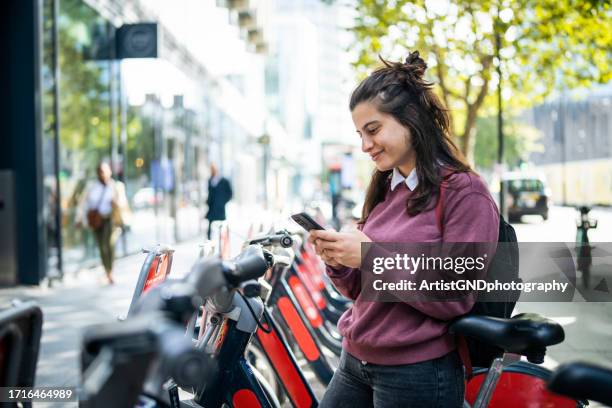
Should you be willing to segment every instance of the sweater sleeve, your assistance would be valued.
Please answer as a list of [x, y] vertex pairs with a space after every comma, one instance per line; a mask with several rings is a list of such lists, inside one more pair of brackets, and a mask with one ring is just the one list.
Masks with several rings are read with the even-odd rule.
[[356, 299], [361, 289], [361, 274], [359, 269], [342, 266], [338, 268], [334, 268], [326, 264], [326, 270], [327, 274], [335, 286], [342, 295], [352, 300]]

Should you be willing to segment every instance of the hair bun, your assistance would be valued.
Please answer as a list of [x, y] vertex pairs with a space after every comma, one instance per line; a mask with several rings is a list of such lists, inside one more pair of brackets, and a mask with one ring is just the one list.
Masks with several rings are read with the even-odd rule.
[[402, 68], [410, 74], [415, 77], [421, 79], [424, 75], [427, 68], [427, 64], [425, 62], [420, 56], [418, 51], [412, 51], [405, 60], [404, 64], [402, 64]]

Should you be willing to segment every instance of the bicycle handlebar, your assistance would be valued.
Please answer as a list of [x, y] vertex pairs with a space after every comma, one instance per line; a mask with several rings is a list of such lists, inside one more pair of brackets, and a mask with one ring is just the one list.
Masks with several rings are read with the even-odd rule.
[[294, 241], [292, 235], [287, 231], [281, 231], [276, 233], [253, 239], [248, 241], [249, 244], [258, 244], [266, 246], [270, 246], [279, 245], [284, 248], [288, 248], [292, 247]]
[[232, 285], [236, 286], [243, 282], [263, 276], [268, 269], [273, 265], [274, 261], [273, 255], [268, 251], [266, 251], [258, 245], [249, 245], [233, 262], [225, 263], [224, 273], [227, 280]]
[[251, 245], [244, 250], [238, 257], [231, 261], [223, 261], [217, 258], [208, 258], [198, 261], [193, 267], [185, 279], [185, 281], [194, 287], [198, 295], [203, 298], [207, 298], [224, 287], [228, 286], [237, 287], [240, 283], [263, 276], [266, 271], [273, 263], [273, 256], [270, 252], [263, 249], [258, 245]]

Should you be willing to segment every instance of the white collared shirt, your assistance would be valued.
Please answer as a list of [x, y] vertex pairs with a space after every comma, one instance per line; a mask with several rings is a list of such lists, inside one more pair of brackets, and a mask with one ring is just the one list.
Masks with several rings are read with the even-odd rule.
[[416, 172], [416, 168], [413, 169], [407, 177], [404, 177], [396, 167], [393, 170], [390, 188], [391, 188], [392, 192], [400, 183], [405, 182], [409, 190], [413, 191], [418, 185], [418, 177]]
[[97, 180], [96, 180], [89, 190], [88, 193], [86, 203], [86, 211], [95, 209], [99, 211], [101, 215], [106, 216], [110, 214], [112, 210], [113, 188], [113, 182], [111, 179], [106, 185]]

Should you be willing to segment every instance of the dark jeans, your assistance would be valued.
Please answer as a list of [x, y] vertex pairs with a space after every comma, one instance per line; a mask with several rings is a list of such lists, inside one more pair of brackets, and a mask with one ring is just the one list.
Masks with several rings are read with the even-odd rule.
[[107, 274], [112, 271], [115, 254], [115, 245], [120, 232], [120, 230], [113, 225], [110, 218], [104, 218], [102, 226], [98, 229], [93, 231], [95, 237], [97, 242], [103, 266]]
[[463, 405], [464, 391], [464, 378], [463, 367], [458, 353], [454, 351], [436, 359], [417, 363], [392, 366], [386, 366], [367, 363], [363, 363], [343, 350], [340, 361], [339, 367], [335, 373], [320, 404], [321, 408], [363, 408], [367, 407], [384, 408], [459, 408]]

